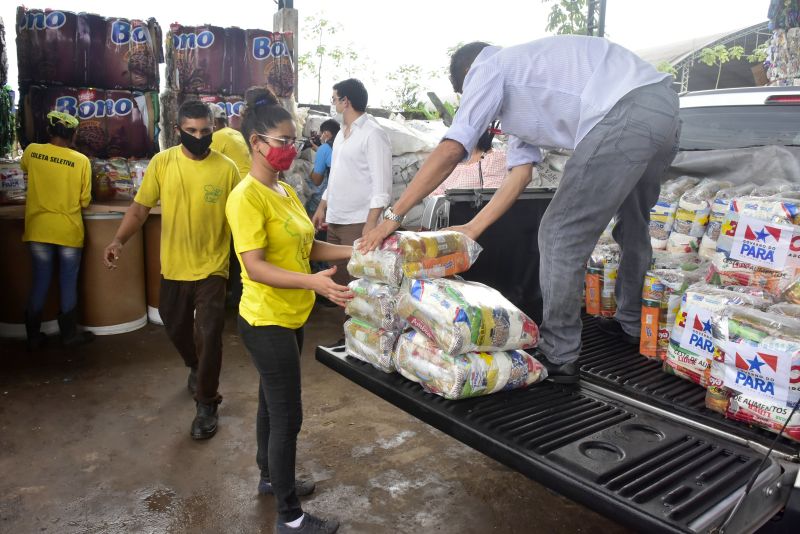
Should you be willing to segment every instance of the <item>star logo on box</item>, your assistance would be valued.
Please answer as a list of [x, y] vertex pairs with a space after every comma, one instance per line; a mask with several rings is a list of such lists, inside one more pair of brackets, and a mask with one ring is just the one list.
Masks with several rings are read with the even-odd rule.
[[755, 352], [751, 357], [743, 356], [738, 350], [735, 355], [735, 366], [737, 370], [736, 377], [736, 385], [743, 386], [770, 395], [775, 395], [775, 380], [778, 370], [778, 356], [759, 352]]

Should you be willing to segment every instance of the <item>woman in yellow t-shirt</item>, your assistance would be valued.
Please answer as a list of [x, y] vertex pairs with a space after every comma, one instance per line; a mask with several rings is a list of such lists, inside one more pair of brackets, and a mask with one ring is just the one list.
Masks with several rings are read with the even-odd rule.
[[87, 207], [91, 199], [91, 166], [88, 157], [70, 148], [78, 126], [78, 120], [69, 114], [53, 111], [47, 114], [50, 142], [45, 144], [32, 143], [26, 147], [21, 162], [22, 169], [28, 173], [28, 187], [25, 211], [25, 226], [23, 241], [27, 242], [31, 252], [33, 272], [31, 289], [26, 309], [26, 330], [28, 350], [37, 350], [45, 339], [40, 330], [42, 314], [55, 262], [59, 264], [60, 302], [61, 314], [58, 318], [62, 344], [69, 347], [90, 341], [95, 337], [91, 332], [77, 332], [77, 283], [84, 238], [84, 230], [81, 209]]
[[323, 520], [302, 511], [298, 497], [309, 494], [315, 489], [312, 481], [295, 480], [296, 441], [302, 422], [300, 367], [304, 325], [313, 306], [316, 293], [342, 306], [353, 296], [347, 288], [332, 281], [335, 267], [312, 275], [309, 261], [347, 261], [352, 253], [352, 247], [328, 244], [314, 239], [314, 227], [292, 187], [278, 179], [280, 173], [289, 169], [297, 153], [296, 129], [291, 116], [268, 89], [255, 88], [248, 91], [241, 130], [251, 154], [252, 166], [250, 172], [233, 190], [227, 200], [226, 215], [233, 235], [235, 251], [242, 268], [243, 292], [239, 307], [239, 327], [242, 338], [260, 375], [256, 432], [258, 445], [257, 462], [260, 469], [259, 493], [275, 495], [278, 509], [277, 532], [334, 533], [338, 527], [336, 520]]

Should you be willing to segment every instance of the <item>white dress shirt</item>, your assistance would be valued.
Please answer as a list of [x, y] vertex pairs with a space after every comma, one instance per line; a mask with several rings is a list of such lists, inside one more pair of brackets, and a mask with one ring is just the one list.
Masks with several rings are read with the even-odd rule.
[[366, 222], [369, 210], [373, 208], [384, 208], [390, 204], [392, 185], [392, 153], [389, 137], [372, 116], [365, 113], [351, 124], [349, 136], [345, 139], [344, 126], [334, 141], [331, 169], [323, 199], [327, 201], [326, 222], [334, 224], [357, 224]]
[[500, 118], [502, 131], [509, 134], [507, 164], [509, 168], [542, 160], [539, 147], [573, 149], [596, 124], [601, 121], [616, 103], [633, 89], [663, 81], [671, 75], [662, 73], [630, 51], [603, 38], [571, 35], [559, 35], [507, 48], [490, 46], [483, 49], [472, 64], [465, 80], [460, 106], [445, 137], [463, 144], [466, 155], [470, 155], [479, 138], [486, 130], [491, 121]]

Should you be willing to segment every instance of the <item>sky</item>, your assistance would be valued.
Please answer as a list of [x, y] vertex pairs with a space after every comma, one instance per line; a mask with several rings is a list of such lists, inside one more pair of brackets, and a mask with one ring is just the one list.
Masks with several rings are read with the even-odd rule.
[[[546, 0], [346, 0], [294, 0], [300, 19], [299, 54], [312, 49], [317, 45], [308, 39], [309, 19], [325, 19], [336, 25], [339, 30], [327, 43], [356, 51], [358, 59], [337, 69], [323, 67], [321, 102], [329, 103], [331, 85], [337, 80], [353, 76], [362, 79], [370, 92], [370, 105], [387, 105], [393, 100], [392, 83], [388, 78], [403, 65], [418, 65], [424, 74], [420, 82], [423, 92], [434, 89], [444, 100], [453, 97], [445, 73], [448, 62], [447, 50], [460, 42], [480, 40], [503, 46], [523, 43], [547, 35], [545, 29], [549, 7]], [[611, 40], [634, 51], [740, 28], [765, 21], [770, 0], [607, 0], [606, 33]], [[129, 3], [89, 0], [28, 0], [26, 7], [90, 12], [110, 17], [147, 19], [155, 16], [166, 36], [170, 23], [177, 22], [186, 25], [209, 24], [271, 30], [277, 4], [269, 0], [242, 0], [227, 5], [197, 1], [139, 0]], [[10, 85], [16, 85], [15, 11], [17, 3], [5, 0], [0, 7], [0, 15], [5, 23]], [[303, 73], [300, 82], [300, 103], [315, 103], [317, 98], [317, 80]]]

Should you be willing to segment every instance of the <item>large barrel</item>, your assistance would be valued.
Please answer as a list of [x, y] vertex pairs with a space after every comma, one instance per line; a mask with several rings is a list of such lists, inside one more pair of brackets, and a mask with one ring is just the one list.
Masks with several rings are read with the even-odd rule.
[[[24, 227], [24, 206], [8, 206], [0, 210], [0, 273], [3, 286], [0, 294], [0, 337], [17, 338], [25, 338], [25, 311], [32, 280], [32, 271], [30, 253], [26, 244], [22, 242]], [[58, 285], [57, 270], [55, 268], [43, 314], [42, 332], [53, 335], [59, 331], [56, 319], [58, 312]]]
[[161, 272], [160, 257], [161, 229], [161, 215], [153, 209], [144, 225], [145, 264], [146, 274], [146, 292], [147, 314], [149, 321], [159, 325], [163, 325], [159, 311], [159, 301]]
[[114, 237], [123, 217], [123, 213], [111, 212], [109, 213], [84, 213], [85, 239], [82, 263], [79, 281], [79, 306], [80, 310], [79, 323], [86, 329], [100, 335], [118, 334], [135, 330], [146, 325], [147, 319], [145, 292], [144, 246], [142, 232], [138, 231], [126, 244], [119, 259], [117, 269], [109, 270], [103, 264], [103, 251]]

